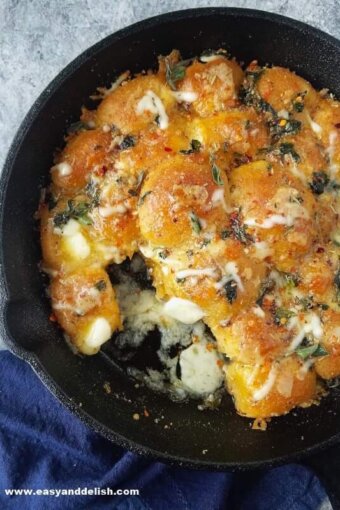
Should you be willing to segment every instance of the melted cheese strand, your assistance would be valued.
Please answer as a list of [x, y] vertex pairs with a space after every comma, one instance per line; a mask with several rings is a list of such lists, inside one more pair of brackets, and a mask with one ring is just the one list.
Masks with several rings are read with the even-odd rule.
[[136, 112], [138, 115], [143, 114], [146, 110], [154, 114], [159, 116], [159, 125], [160, 129], [164, 130], [168, 128], [169, 123], [169, 119], [164, 106], [160, 98], [152, 91], [148, 90], [144, 96], [139, 101], [136, 108]]
[[259, 388], [253, 392], [253, 399], [256, 403], [257, 402], [264, 399], [270, 392], [273, 387], [276, 380], [277, 374], [277, 369], [276, 365], [273, 365], [268, 375], [268, 377], [264, 384]]

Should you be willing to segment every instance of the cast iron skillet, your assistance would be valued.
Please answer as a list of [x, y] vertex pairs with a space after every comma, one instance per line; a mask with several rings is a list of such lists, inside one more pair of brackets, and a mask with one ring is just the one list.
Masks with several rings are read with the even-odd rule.
[[[20, 127], [8, 155], [1, 182], [1, 271], [2, 275], [1, 298], [1, 333], [11, 351], [29, 363], [48, 388], [79, 417], [98, 432], [118, 444], [157, 459], [195, 468], [243, 471], [250, 468], [262, 468], [302, 458], [319, 452], [319, 457], [314, 457], [314, 465], [324, 479], [335, 505], [337, 483], [336, 472], [329, 467], [337, 465], [336, 445], [340, 435], [340, 394], [336, 389], [317, 406], [294, 412], [271, 422], [266, 433], [251, 430], [249, 421], [238, 416], [229, 397], [225, 398], [223, 408], [217, 412], [200, 412], [195, 402], [177, 404], [143, 387], [136, 388], [135, 384], [115, 362], [108, 349], [93, 357], [74, 356], [66, 345], [58, 328], [48, 320], [50, 311], [37, 265], [41, 257], [35, 223], [33, 217], [39, 198], [39, 189], [45, 181], [55, 147], [62, 145], [66, 126], [79, 118], [80, 107], [84, 104], [91, 106], [88, 99], [98, 85], [109, 85], [122, 71], [129, 69], [136, 72], [156, 66], [157, 56], [178, 47], [184, 57], [198, 55], [207, 48], [225, 48], [240, 61], [248, 62], [255, 58], [261, 62], [287, 66], [309, 80], [318, 88], [327, 87], [340, 98], [340, 42], [316, 29], [284, 17], [258, 11], [239, 9], [211, 8], [189, 10], [166, 14], [143, 21], [109, 36], [80, 55], [59, 74], [36, 101]], [[113, 392], [109, 395], [102, 389], [105, 381], [109, 381]], [[133, 420], [132, 415], [137, 412], [141, 415], [140, 421]], [[323, 454], [319, 451], [332, 444], [332, 449]], [[151, 416], [143, 417], [145, 407]]]

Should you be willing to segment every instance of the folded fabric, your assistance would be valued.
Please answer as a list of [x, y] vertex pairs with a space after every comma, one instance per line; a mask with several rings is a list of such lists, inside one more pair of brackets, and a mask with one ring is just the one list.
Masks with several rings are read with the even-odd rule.
[[[28, 365], [7, 351], [1, 351], [0, 356], [0, 509], [13, 510], [117, 509], [178, 510], [216, 510], [220, 509], [261, 510], [326, 510], [331, 508], [324, 490], [316, 476], [305, 467], [293, 464], [262, 472], [255, 472], [245, 475], [174, 468], [161, 463], [148, 460], [114, 445], [91, 430], [59, 403], [44, 386]], [[139, 495], [114, 496], [94, 495], [27, 495], [7, 496], [4, 489], [80, 489], [108, 488], [113, 489], [139, 489]]]

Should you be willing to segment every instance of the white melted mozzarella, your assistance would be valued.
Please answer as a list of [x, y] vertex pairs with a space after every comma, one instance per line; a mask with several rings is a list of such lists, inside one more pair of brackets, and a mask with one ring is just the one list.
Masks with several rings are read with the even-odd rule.
[[219, 54], [213, 54], [211, 55], [203, 55], [200, 57], [200, 61], [204, 63], [208, 63], [219, 59], [223, 56]]
[[316, 340], [320, 340], [323, 335], [323, 329], [321, 321], [319, 317], [313, 312], [305, 316], [303, 325], [299, 324], [296, 318], [290, 322], [289, 329], [293, 329], [298, 323], [300, 328], [298, 332], [291, 342], [287, 350], [287, 354], [291, 353], [300, 345], [304, 338], [306, 334], [311, 334]]
[[127, 211], [127, 207], [123, 204], [118, 204], [114, 206], [110, 206], [100, 207], [98, 209], [99, 215], [105, 218], [111, 216], [115, 214], [123, 214]]
[[238, 274], [238, 268], [236, 262], [230, 261], [232, 262], [228, 262], [225, 266], [225, 274], [220, 281], [215, 284], [215, 288], [218, 290], [222, 289], [227, 283], [231, 281], [235, 281], [239, 290], [242, 292], [244, 291], [244, 287], [241, 279]]
[[257, 241], [259, 242], [255, 242], [253, 246], [254, 246], [255, 250], [254, 256], [259, 259], [262, 260], [272, 255], [273, 252], [271, 247], [269, 246], [267, 242], [263, 241]]
[[224, 189], [225, 188], [219, 188], [214, 191], [211, 199], [214, 206], [221, 204], [224, 210], [229, 213], [230, 212], [232, 211], [232, 208], [228, 207], [228, 206], [225, 200]]
[[173, 91], [172, 94], [178, 102], [182, 102], [191, 103], [197, 100], [198, 99], [198, 95], [196, 92], [190, 91], [186, 91], [182, 90], [184, 91]]
[[90, 254], [91, 250], [89, 245], [86, 239], [82, 233], [79, 232], [71, 236], [65, 237], [65, 245], [67, 250], [73, 257], [81, 259], [86, 259]]
[[207, 276], [211, 278], [215, 278], [216, 276], [216, 272], [214, 268], [206, 268], [202, 269], [188, 269], [179, 271], [175, 274], [176, 278], [180, 280], [183, 279], [190, 277], [201, 276]]
[[51, 169], [52, 172], [57, 172], [61, 178], [69, 175], [71, 174], [73, 170], [71, 165], [67, 162], [61, 162], [58, 164], [53, 166]]
[[159, 116], [159, 125], [160, 129], [164, 130], [168, 128], [169, 119], [162, 101], [152, 90], [148, 90], [144, 96], [140, 100], [137, 105], [136, 110], [136, 114], [140, 115], [147, 111]]
[[206, 344], [202, 342], [200, 343], [195, 343], [183, 351], [180, 356], [181, 380], [185, 388], [186, 388], [193, 393], [200, 395], [212, 393], [223, 383], [223, 373], [221, 368], [218, 363], [219, 359], [220, 359], [215, 349], [208, 350]]
[[86, 239], [84, 235], [80, 232], [81, 227], [78, 221], [71, 219], [61, 228], [58, 227], [54, 228], [53, 232], [58, 235], [61, 235], [63, 238], [63, 245], [68, 253], [73, 257], [77, 259], [86, 259], [90, 254], [91, 250], [89, 244]]
[[316, 135], [321, 135], [322, 133], [322, 127], [317, 123], [312, 120], [310, 116], [307, 117], [309, 117], [309, 121], [311, 128]]
[[265, 313], [261, 307], [260, 306], [256, 306], [252, 308], [253, 313], [260, 318], [264, 318], [265, 317]]
[[326, 151], [329, 158], [330, 163], [329, 168], [331, 175], [332, 178], [334, 178], [338, 172], [339, 166], [338, 164], [334, 163], [333, 159], [335, 152], [335, 145], [338, 137], [338, 133], [334, 130], [330, 132], [329, 137], [329, 145]]
[[277, 214], [267, 217], [262, 223], [258, 223], [254, 218], [251, 218], [245, 219], [245, 224], [248, 226], [252, 227], [256, 227], [264, 229], [268, 229], [272, 228], [277, 225], [286, 225], [290, 226], [288, 220], [285, 216]]
[[193, 324], [201, 319], [205, 316], [205, 312], [196, 304], [191, 301], [180, 298], [174, 297], [165, 303], [163, 309], [163, 313], [185, 324]]
[[253, 392], [253, 400], [256, 402], [262, 400], [269, 394], [273, 387], [276, 380], [277, 374], [277, 369], [276, 365], [273, 365], [264, 384], [259, 388]]
[[80, 226], [79, 222], [73, 219], [71, 219], [60, 229], [58, 229], [58, 233], [60, 233], [64, 236], [68, 237], [74, 235], [80, 231]]
[[96, 349], [100, 347], [104, 343], [109, 340], [112, 334], [112, 329], [109, 323], [106, 318], [101, 317], [97, 317], [92, 323], [84, 339], [84, 343], [85, 343], [87, 347]]

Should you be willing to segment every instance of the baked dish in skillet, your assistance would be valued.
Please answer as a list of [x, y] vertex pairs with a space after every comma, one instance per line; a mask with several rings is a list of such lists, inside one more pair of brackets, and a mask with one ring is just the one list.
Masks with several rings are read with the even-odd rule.
[[[142, 380], [157, 389], [168, 389], [175, 399], [203, 396], [209, 404], [223, 385], [233, 398], [237, 412], [251, 418], [265, 418], [285, 414], [295, 407], [315, 404], [340, 374], [340, 227], [339, 216], [340, 162], [340, 105], [326, 89], [318, 92], [306, 81], [284, 67], [260, 67], [255, 60], [244, 70], [222, 50], [184, 61], [177, 50], [159, 60], [159, 70], [131, 77], [127, 71], [108, 89], [99, 89], [99, 106], [95, 111], [83, 109], [80, 121], [70, 127], [65, 147], [56, 154], [49, 187], [44, 190], [38, 213], [41, 223], [42, 269], [50, 275], [51, 319], [59, 323], [72, 347], [81, 354], [95, 354], [105, 342], [138, 348], [148, 341], [148, 334], [157, 327], [161, 337], [157, 352], [163, 371], [146, 368]], [[140, 371], [131, 369], [131, 374], [138, 378]], [[148, 278], [141, 277], [146, 265]]]

